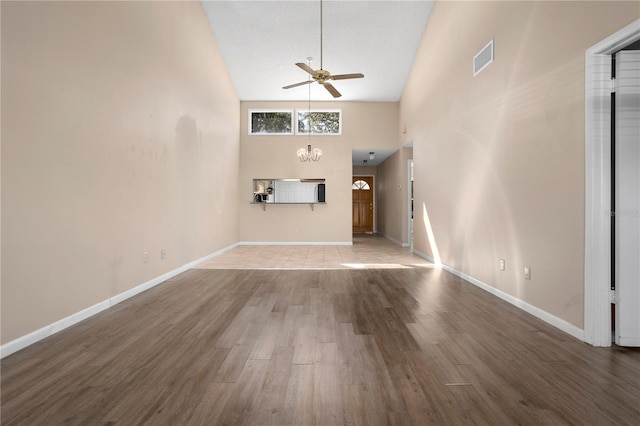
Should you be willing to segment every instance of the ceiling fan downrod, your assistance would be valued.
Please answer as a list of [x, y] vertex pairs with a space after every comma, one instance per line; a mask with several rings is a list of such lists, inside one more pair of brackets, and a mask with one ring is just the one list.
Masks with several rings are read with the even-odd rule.
[[323, 70], [323, 0], [320, 0], [320, 69]]

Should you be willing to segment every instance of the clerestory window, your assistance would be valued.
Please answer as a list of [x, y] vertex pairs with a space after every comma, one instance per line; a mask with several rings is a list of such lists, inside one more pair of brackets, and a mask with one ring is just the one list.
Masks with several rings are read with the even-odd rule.
[[341, 110], [337, 109], [333, 110], [310, 110], [297, 110], [297, 134], [306, 134], [310, 133], [316, 135], [340, 135], [342, 130], [341, 126], [342, 120]]
[[256, 135], [262, 135], [266, 134], [273, 135], [289, 135], [293, 134], [293, 119], [294, 117], [293, 110], [249, 110], [249, 134]]

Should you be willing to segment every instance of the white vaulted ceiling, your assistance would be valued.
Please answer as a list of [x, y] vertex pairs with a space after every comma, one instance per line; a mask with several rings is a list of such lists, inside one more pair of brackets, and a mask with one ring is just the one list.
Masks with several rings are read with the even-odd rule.
[[[307, 80], [308, 74], [295, 66], [295, 62], [306, 62], [306, 57], [314, 57], [311, 68], [320, 69], [320, 0], [279, 1], [256, 1], [234, 0], [230, 1], [201, 1], [223, 55], [240, 99], [247, 101], [271, 101], [304, 100], [309, 98], [308, 85], [283, 91], [282, 86]], [[342, 93], [341, 101], [387, 101], [394, 102], [399, 100], [424, 31], [433, 2], [424, 0], [404, 1], [354, 1], [324, 0], [323, 18], [323, 68], [334, 74], [364, 73], [365, 79], [333, 81], [334, 86]], [[330, 94], [316, 83], [311, 83], [312, 100], [333, 100]]]

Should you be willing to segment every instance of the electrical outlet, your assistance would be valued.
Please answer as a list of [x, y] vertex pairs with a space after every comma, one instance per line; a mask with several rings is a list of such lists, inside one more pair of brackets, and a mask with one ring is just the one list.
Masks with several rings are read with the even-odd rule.
[[148, 263], [149, 261], [149, 254], [148, 252], [144, 252], [143, 255], [143, 263]]
[[166, 258], [166, 252], [163, 248], [163, 250], [161, 250], [160, 255], [160, 259], [163, 260]]
[[526, 280], [531, 280], [531, 268], [525, 266], [524, 269], [524, 276]]
[[499, 264], [499, 268], [501, 271], [505, 271], [505, 259], [500, 259]]

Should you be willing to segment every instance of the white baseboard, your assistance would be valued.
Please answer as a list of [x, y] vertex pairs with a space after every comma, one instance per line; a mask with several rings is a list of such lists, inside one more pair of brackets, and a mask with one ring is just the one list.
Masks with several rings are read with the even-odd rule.
[[332, 246], [339, 245], [343, 246], [352, 245], [354, 244], [350, 241], [346, 242], [296, 242], [266, 241], [243, 241], [236, 244], [239, 246], [243, 245], [260, 246], [278, 245], [289, 246], [303, 246], [307, 245], [320, 246]]
[[[486, 291], [515, 306], [572, 336], [582, 341], [585, 341], [585, 335], [583, 330], [545, 311], [504, 292], [495, 288], [472, 277], [445, 264], [440, 265], [445, 270]], [[417, 255], [435, 264], [435, 262], [433, 258], [415, 249], [412, 251]]]
[[215, 257], [239, 245], [240, 244], [236, 243], [180, 267], [139, 285], [135, 287], [73, 314], [67, 317], [39, 329], [35, 331], [6, 343], [0, 347], [0, 359], [8, 356], [22, 349], [48, 337], [109, 308], [144, 291], [149, 289], [173, 277]]

